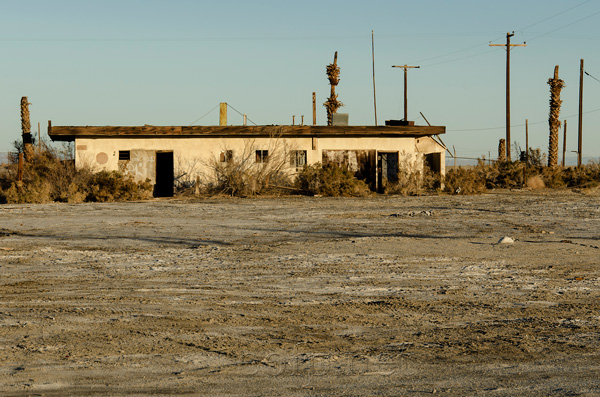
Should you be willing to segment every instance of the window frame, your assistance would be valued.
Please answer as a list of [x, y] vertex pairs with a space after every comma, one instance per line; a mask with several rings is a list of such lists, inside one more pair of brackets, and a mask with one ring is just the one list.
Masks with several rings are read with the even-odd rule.
[[267, 163], [269, 160], [269, 155], [268, 150], [256, 150], [255, 153], [256, 159], [256, 163]]

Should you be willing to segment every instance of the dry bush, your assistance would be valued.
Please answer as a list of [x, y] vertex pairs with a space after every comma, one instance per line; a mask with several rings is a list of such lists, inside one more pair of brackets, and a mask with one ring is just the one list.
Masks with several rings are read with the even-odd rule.
[[341, 196], [362, 197], [372, 195], [368, 186], [364, 181], [356, 179], [355, 174], [346, 167], [330, 161], [326, 166], [319, 163], [305, 167], [298, 175], [296, 179], [296, 187], [302, 194], [332, 196]]
[[[500, 188], [520, 188], [526, 186], [533, 189], [550, 188], [593, 188], [600, 185], [600, 162], [591, 162], [587, 165], [580, 167], [570, 167], [564, 168], [527, 165], [523, 161], [516, 162], [499, 162], [493, 165], [489, 166], [481, 162], [476, 166], [468, 169], [460, 168], [448, 172], [445, 179], [445, 187], [447, 192], [464, 194], [481, 193], [487, 189]], [[533, 151], [536, 156], [532, 159], [538, 164], [543, 157], [539, 152]]]
[[175, 161], [174, 172], [174, 183], [175, 191], [179, 194], [186, 194], [195, 191], [198, 181], [198, 179], [202, 162], [199, 158], [186, 159], [181, 156], [177, 156]]
[[499, 162], [492, 166], [494, 170], [495, 178], [487, 181], [486, 186], [489, 188], [521, 188], [524, 186], [527, 179], [527, 172], [525, 163], [518, 162]]
[[[253, 139], [245, 142], [242, 154], [227, 149], [223, 151], [232, 153], [232, 157], [223, 162], [221, 158], [214, 158], [207, 165], [213, 175], [207, 187], [209, 192], [234, 196], [244, 196], [268, 193], [281, 186], [291, 186], [291, 182], [289, 166], [289, 151], [284, 140], [277, 137], [271, 137], [268, 145], [259, 147]], [[268, 156], [260, 161], [257, 158], [256, 150], [267, 151]]]
[[587, 165], [580, 167], [569, 167], [564, 169], [563, 174], [563, 178], [566, 185], [570, 187], [592, 188], [600, 185], [600, 162], [590, 161]]
[[440, 187], [440, 179], [429, 167], [425, 165], [424, 156], [421, 154], [413, 155], [402, 151], [399, 155], [398, 180], [394, 182], [388, 183], [385, 189], [385, 194], [418, 195], [434, 192]]
[[536, 190], [545, 188], [545, 184], [541, 175], [534, 175], [527, 178], [526, 185], [528, 188]]
[[62, 150], [54, 148], [48, 148], [40, 152], [36, 151], [24, 165], [23, 182], [17, 181], [17, 164], [10, 164], [0, 178], [0, 202], [13, 203], [81, 202], [88, 201], [107, 201], [145, 199], [152, 196], [152, 186], [149, 181], [138, 183], [134, 182], [132, 178], [124, 176], [118, 172], [101, 171], [100, 173], [92, 173], [88, 168], [76, 169], [74, 163], [70, 156], [68, 149]]
[[444, 191], [454, 194], [479, 194], [484, 192], [487, 190], [485, 177], [477, 168], [482, 166], [478, 166], [474, 168], [465, 168], [461, 167], [449, 170], [444, 179]]
[[564, 169], [557, 167], [542, 167], [541, 172], [542, 178], [546, 187], [551, 188], [562, 188], [567, 187], [564, 176]]

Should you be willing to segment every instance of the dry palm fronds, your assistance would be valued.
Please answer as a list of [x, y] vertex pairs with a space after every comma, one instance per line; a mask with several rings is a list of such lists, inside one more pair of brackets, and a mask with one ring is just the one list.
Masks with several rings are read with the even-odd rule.
[[503, 162], [506, 161], [506, 140], [504, 139], [500, 139], [498, 149], [498, 160], [499, 162]]
[[21, 116], [22, 134], [24, 149], [24, 154], [26, 159], [31, 158], [33, 150], [32, 145], [31, 129], [29, 107], [30, 104], [27, 97], [21, 97]]
[[326, 73], [328, 77], [331, 86], [337, 86], [339, 82], [340, 70], [340, 69], [335, 62], [332, 64], [327, 65], [326, 69]]
[[548, 167], [554, 167], [558, 165], [559, 130], [561, 125], [559, 118], [562, 101], [560, 98], [561, 91], [564, 86], [564, 81], [558, 78], [558, 73], [559, 67], [557, 64], [554, 71], [554, 77], [548, 80], [548, 84], [550, 85], [550, 102], [549, 125], [550, 130], [549, 141]]
[[330, 96], [327, 100], [323, 105], [326, 107], [327, 113], [327, 117], [328, 125], [332, 125], [333, 118], [333, 114], [337, 112], [337, 109], [343, 105], [343, 103], [337, 100], [337, 95], [335, 92], [335, 86], [339, 84], [340, 69], [337, 65], [337, 50], [334, 56], [334, 62], [326, 66], [326, 73], [328, 77], [331, 87], [331, 92]]
[[22, 133], [25, 134], [30, 133], [31, 129], [30, 119], [29, 106], [28, 98], [26, 97], [22, 97], [21, 100], [21, 117]]

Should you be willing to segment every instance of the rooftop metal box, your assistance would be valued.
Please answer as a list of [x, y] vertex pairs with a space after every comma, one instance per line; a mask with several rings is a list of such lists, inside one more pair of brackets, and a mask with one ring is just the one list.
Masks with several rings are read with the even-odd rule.
[[333, 116], [332, 121], [332, 125], [337, 126], [348, 126], [349, 114], [347, 113], [334, 113]]

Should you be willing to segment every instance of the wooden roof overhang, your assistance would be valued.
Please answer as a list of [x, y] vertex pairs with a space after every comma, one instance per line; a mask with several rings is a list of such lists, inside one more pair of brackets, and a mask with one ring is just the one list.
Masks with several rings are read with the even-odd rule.
[[419, 137], [444, 134], [446, 127], [442, 126], [299, 126], [281, 125], [259, 126], [152, 126], [148, 125], [142, 126], [53, 126], [49, 123], [48, 134], [53, 141], [73, 141], [77, 138], [93, 138], [97, 139], [108, 138], [204, 138], [213, 137], [217, 138], [234, 137], [351, 137]]

